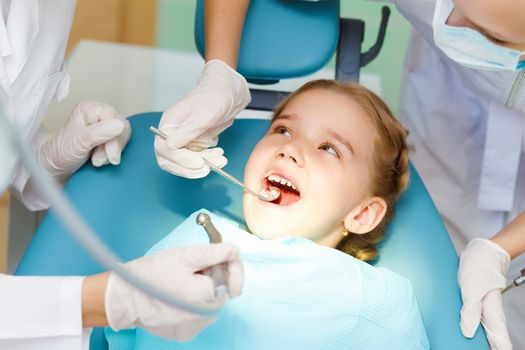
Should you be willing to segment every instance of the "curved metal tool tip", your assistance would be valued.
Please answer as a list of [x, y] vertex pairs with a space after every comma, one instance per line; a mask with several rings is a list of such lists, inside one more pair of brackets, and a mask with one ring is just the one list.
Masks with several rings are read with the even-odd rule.
[[280, 197], [280, 190], [276, 187], [271, 186], [269, 189], [263, 189], [259, 192], [258, 196], [260, 200], [271, 202], [275, 200]]

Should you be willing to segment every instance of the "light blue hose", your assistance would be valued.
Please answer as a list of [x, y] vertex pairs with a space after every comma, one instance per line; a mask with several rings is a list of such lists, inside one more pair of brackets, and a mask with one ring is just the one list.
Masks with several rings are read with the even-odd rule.
[[125, 269], [116, 256], [99, 238], [93, 229], [85, 222], [65, 196], [60, 188], [41, 167], [36, 159], [34, 150], [24, 143], [15, 127], [6, 116], [6, 104], [10, 104], [9, 100], [2, 89], [0, 89], [0, 125], [8, 131], [7, 135], [11, 135], [10, 140], [21, 154], [23, 163], [26, 169], [30, 171], [32, 178], [41, 193], [51, 203], [55, 213], [71, 233], [97, 262], [108, 270], [111, 270], [136, 288], [156, 299], [177, 308], [188, 312], [205, 316], [215, 315], [218, 311], [217, 309], [205, 308], [188, 304], [165, 292], [147, 283]]

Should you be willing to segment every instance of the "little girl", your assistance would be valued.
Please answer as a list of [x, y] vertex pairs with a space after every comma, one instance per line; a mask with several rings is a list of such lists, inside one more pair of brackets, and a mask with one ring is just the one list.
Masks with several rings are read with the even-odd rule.
[[[276, 109], [268, 133], [261, 139], [252, 152], [245, 168], [245, 185], [256, 190], [280, 189], [280, 196], [272, 202], [265, 202], [246, 192], [243, 197], [244, 215], [250, 234], [234, 224], [209, 213], [224, 240], [238, 245], [245, 268], [245, 284], [241, 296], [228, 302], [218, 315], [217, 321], [188, 343], [163, 340], [139, 329], [115, 333], [108, 329], [106, 333], [111, 349], [428, 349], [429, 345], [417, 304], [409, 281], [384, 268], [376, 268], [363, 261], [375, 259], [378, 253], [376, 245], [383, 237], [385, 228], [392, 216], [395, 202], [408, 183], [408, 153], [405, 141], [406, 132], [380, 98], [362, 86], [345, 84], [330, 80], [318, 80], [307, 83], [283, 101]], [[195, 213], [150, 250], [149, 254], [174, 247], [208, 242], [208, 238], [202, 227], [195, 223]]]

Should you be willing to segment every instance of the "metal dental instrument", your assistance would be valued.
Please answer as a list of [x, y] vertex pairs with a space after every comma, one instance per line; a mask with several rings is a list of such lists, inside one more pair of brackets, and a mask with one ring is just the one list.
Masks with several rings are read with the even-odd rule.
[[[240, 186], [253, 195], [264, 201], [272, 201], [278, 198], [280, 195], [277, 188], [273, 191], [269, 191], [269, 194], [266, 194], [258, 193], [245, 186], [242, 182], [237, 179], [223, 170], [215, 166], [215, 165], [204, 158], [202, 158], [205, 164], [210, 167], [210, 169], [217, 173], [228, 180]], [[158, 136], [165, 140], [167, 139], [167, 135], [162, 132], [156, 128], [152, 126], [150, 126], [149, 130]], [[268, 193], [268, 191], [264, 192]]]
[[[209, 274], [212, 280], [214, 285], [215, 296], [218, 300], [229, 294], [229, 290], [227, 280], [227, 268], [225, 263], [221, 263], [210, 268]], [[222, 238], [219, 232], [211, 222], [210, 216], [204, 213], [199, 213], [196, 218], [197, 224], [203, 226], [210, 240], [210, 243], [218, 243], [222, 242]]]
[[519, 287], [521, 285], [525, 283], [525, 268], [520, 271], [520, 276], [519, 276], [509, 285], [504, 289], [502, 290], [502, 294], [515, 287]]

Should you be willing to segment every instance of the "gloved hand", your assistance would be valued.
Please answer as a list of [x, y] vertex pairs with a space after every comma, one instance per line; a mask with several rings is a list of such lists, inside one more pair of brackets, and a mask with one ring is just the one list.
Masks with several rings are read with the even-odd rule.
[[65, 125], [58, 133], [51, 136], [41, 143], [38, 149], [38, 158], [40, 163], [51, 175], [60, 181], [64, 181], [84, 164], [90, 156], [94, 166], [98, 167], [110, 163], [115, 165], [120, 163], [120, 156], [130, 137], [131, 129], [128, 121], [120, 116], [112, 106], [95, 101], [84, 100], [79, 102], [75, 107]]
[[[155, 143], [155, 150], [158, 164], [164, 170], [177, 175], [189, 178], [197, 178], [206, 176], [210, 170], [200, 158], [205, 157], [219, 167], [223, 167], [228, 161], [222, 155], [222, 150], [215, 149], [207, 150], [206, 149], [217, 145], [219, 133], [231, 126], [236, 115], [246, 107], [250, 101], [250, 94], [246, 80], [234, 70], [220, 60], [211, 60], [206, 64], [196, 87], [192, 90], [179, 102], [164, 112], [159, 123], [158, 129], [167, 135], [167, 141], [156, 136]], [[189, 149], [183, 152], [179, 151], [184, 147]]]
[[506, 285], [505, 275], [510, 263], [510, 255], [497, 244], [489, 240], [477, 238], [471, 241], [461, 255], [458, 274], [458, 279], [463, 301], [463, 306], [461, 310], [461, 331], [465, 337], [472, 338], [481, 321], [484, 327], [491, 349], [513, 349], [506, 326], [506, 322], [503, 308], [501, 291]]
[[[226, 243], [220, 243], [186, 248], [177, 248], [150, 255], [125, 264], [126, 268], [137, 276], [172, 295], [182, 301], [197, 306], [219, 308], [224, 304], [225, 300], [215, 300], [212, 281], [210, 277], [199, 272], [217, 264], [226, 262], [228, 267], [228, 280], [231, 298], [240, 296], [243, 282], [243, 267], [236, 247]], [[186, 341], [198, 334], [204, 327], [214, 322], [216, 318], [197, 315], [172, 307], [149, 296], [133, 287], [112, 272], [109, 277], [105, 294], [105, 308], [107, 320], [112, 329], [117, 331], [123, 329], [141, 327], [154, 334], [170, 339], [176, 339], [180, 341]]]

